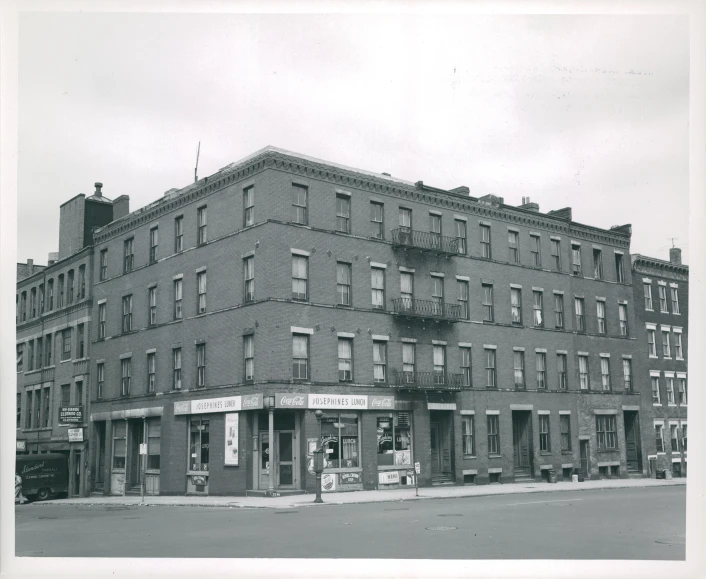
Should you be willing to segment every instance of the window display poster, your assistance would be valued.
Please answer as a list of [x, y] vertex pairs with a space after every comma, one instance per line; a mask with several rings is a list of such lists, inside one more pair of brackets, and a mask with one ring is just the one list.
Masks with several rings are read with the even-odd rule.
[[323, 473], [321, 478], [322, 492], [332, 492], [336, 491], [336, 483], [337, 475], [334, 473]]
[[239, 415], [238, 413], [225, 413], [225, 442], [224, 465], [238, 465], [238, 437]]
[[406, 465], [411, 464], [411, 456], [409, 450], [395, 451], [395, 465]]

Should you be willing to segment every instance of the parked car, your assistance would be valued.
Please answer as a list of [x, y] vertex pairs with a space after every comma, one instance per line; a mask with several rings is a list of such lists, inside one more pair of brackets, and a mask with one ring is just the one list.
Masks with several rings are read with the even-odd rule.
[[65, 455], [56, 453], [21, 455], [16, 457], [16, 473], [22, 480], [22, 494], [30, 500], [46, 500], [60, 494], [68, 493], [68, 483], [69, 479], [68, 466], [68, 460]]

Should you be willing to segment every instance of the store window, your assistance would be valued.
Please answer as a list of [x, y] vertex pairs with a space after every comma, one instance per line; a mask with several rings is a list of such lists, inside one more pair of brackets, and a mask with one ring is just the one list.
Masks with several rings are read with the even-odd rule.
[[321, 445], [324, 450], [325, 462], [325, 468], [348, 468], [360, 466], [359, 429], [359, 418], [357, 413], [349, 413], [327, 412], [321, 418]]
[[189, 466], [191, 471], [209, 471], [209, 419], [197, 418], [192, 418], [190, 424], [190, 453]]
[[160, 451], [161, 429], [161, 417], [153, 417], [148, 419], [147, 420], [147, 431], [148, 435], [147, 448], [147, 463], [146, 468], [158, 470], [160, 467]]
[[411, 465], [412, 458], [411, 447], [411, 424], [409, 412], [398, 412], [383, 416], [377, 417], [377, 430], [378, 466], [395, 465]]
[[127, 422], [122, 420], [113, 422], [113, 468], [120, 469], [124, 469], [126, 461], [126, 438]]

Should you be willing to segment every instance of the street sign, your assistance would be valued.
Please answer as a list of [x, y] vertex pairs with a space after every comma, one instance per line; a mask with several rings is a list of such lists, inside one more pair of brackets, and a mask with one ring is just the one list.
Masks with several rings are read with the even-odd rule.
[[140, 443], [140, 447], [139, 452], [140, 455], [146, 455], [147, 453], [147, 444], [145, 443]]
[[421, 474], [421, 467], [420, 462], [415, 462], [415, 473], [417, 474]]

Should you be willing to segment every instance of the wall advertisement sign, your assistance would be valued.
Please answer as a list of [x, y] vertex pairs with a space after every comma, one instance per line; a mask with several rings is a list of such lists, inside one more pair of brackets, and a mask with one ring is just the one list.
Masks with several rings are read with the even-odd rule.
[[360, 472], [350, 472], [346, 473], [339, 473], [340, 482], [342, 485], [347, 484], [362, 484], [362, 477]]
[[395, 406], [395, 397], [384, 395], [352, 395], [318, 394], [284, 393], [277, 393], [275, 397], [275, 408], [319, 409], [360, 410], [393, 410]]
[[322, 492], [332, 492], [336, 491], [337, 485], [337, 478], [335, 473], [322, 473], [321, 478]]
[[390, 471], [386, 472], [379, 472], [379, 484], [396, 484], [400, 482], [399, 471]]
[[83, 406], [67, 406], [65, 407], [60, 407], [59, 412], [59, 424], [79, 423], [79, 424], [83, 422]]
[[69, 442], [83, 442], [84, 438], [83, 437], [83, 428], [68, 428], [68, 438]]
[[236, 411], [233, 413], [227, 413], [225, 416], [225, 441], [224, 464], [238, 466], [238, 437], [239, 415]]
[[205, 399], [174, 402], [174, 415], [181, 415], [211, 413], [232, 412], [238, 412], [244, 410], [263, 409], [263, 404], [262, 393], [246, 395]]

